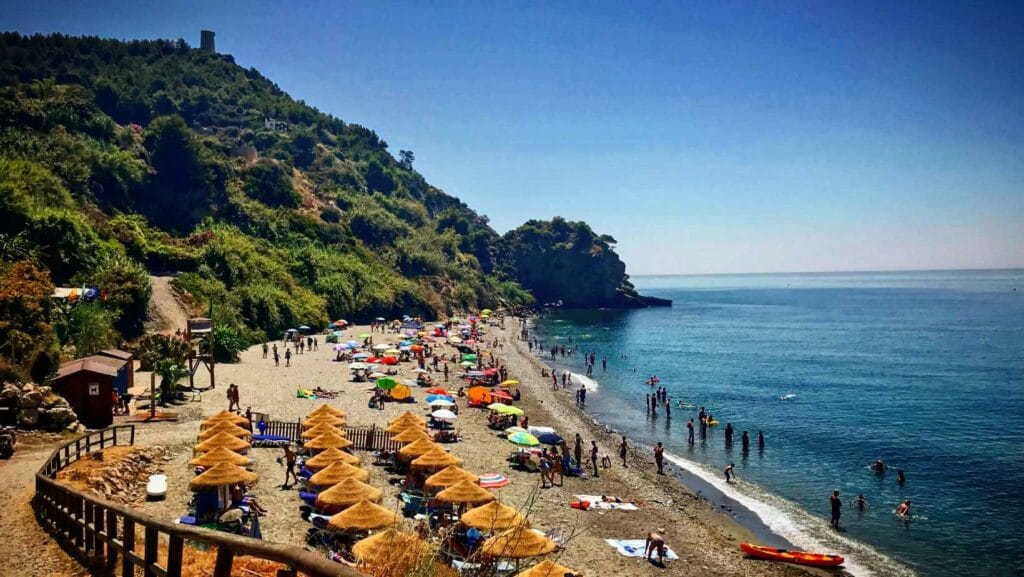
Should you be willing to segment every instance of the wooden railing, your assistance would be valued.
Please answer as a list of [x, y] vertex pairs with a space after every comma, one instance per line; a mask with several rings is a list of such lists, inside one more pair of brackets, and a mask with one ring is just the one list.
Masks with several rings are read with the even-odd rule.
[[[401, 448], [402, 444], [391, 439], [391, 434], [382, 429], [375, 426], [369, 427], [343, 427], [347, 439], [353, 442], [352, 450], [379, 451], [396, 451]], [[263, 430], [263, 434], [286, 437], [294, 442], [300, 442], [302, 429], [301, 421], [264, 421], [266, 426]], [[258, 427], [254, 426], [254, 430], [259, 431]]]
[[[147, 577], [181, 577], [185, 542], [198, 543], [217, 548], [213, 577], [231, 577], [235, 556], [245, 555], [280, 563], [297, 572], [314, 577], [366, 577], [361, 573], [309, 551], [293, 546], [270, 543], [257, 539], [167, 522], [59, 483], [54, 477], [60, 470], [92, 451], [119, 445], [134, 444], [135, 431], [133, 425], [121, 425], [90, 433], [55, 450], [36, 476], [36, 491], [33, 507], [40, 524], [68, 549], [74, 550], [86, 559], [103, 565], [110, 574], [133, 577], [137, 568]], [[167, 554], [162, 565], [158, 545], [166, 536]], [[138, 539], [137, 531], [142, 531], [142, 540]]]

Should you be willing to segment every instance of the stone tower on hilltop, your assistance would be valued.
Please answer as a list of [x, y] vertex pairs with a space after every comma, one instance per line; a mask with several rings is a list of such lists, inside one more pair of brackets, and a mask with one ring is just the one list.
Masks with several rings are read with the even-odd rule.
[[206, 51], [216, 53], [215, 42], [215, 32], [210, 30], [201, 30], [201, 38], [200, 49]]

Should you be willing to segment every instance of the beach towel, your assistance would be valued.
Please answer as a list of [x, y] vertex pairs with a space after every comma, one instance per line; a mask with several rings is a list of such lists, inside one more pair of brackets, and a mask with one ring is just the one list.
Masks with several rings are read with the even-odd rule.
[[[619, 553], [625, 556], [643, 558], [646, 541], [642, 539], [628, 540], [606, 539], [606, 543], [617, 549]], [[666, 553], [665, 560], [677, 560], [678, 556], [666, 545]]]
[[582, 502], [585, 501], [590, 503], [589, 509], [621, 510], [626, 511], [635, 511], [639, 509], [635, 504], [627, 502], [618, 503], [614, 502], [607, 502], [602, 500], [602, 496], [596, 495], [575, 495], [576, 499]]

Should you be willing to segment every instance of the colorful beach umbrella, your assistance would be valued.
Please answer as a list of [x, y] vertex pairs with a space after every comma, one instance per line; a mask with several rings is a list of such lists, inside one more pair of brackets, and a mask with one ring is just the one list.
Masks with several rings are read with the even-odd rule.
[[398, 385], [394, 378], [384, 377], [376, 380], [375, 386], [380, 389], [387, 390], [392, 389]]
[[481, 487], [492, 489], [505, 487], [511, 483], [504, 475], [497, 473], [486, 473], [479, 476], [479, 483]]
[[554, 433], [545, 433], [536, 437], [538, 441], [543, 444], [552, 445], [559, 445], [564, 443], [564, 439], [558, 435]]
[[519, 432], [508, 437], [508, 440], [514, 444], [521, 446], [536, 446], [540, 444], [540, 441], [530, 433], [525, 433]]
[[454, 399], [450, 396], [437, 394], [427, 395], [426, 400], [428, 404], [432, 404], [436, 401], [442, 400], [447, 401], [454, 403]]
[[451, 411], [446, 409], [443, 409], [435, 411], [430, 415], [437, 420], [448, 421], [453, 421], [457, 419], [457, 415]]

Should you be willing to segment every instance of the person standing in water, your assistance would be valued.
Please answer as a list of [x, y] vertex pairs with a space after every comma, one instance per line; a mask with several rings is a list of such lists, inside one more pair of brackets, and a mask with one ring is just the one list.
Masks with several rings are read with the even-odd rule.
[[897, 481], [898, 485], [902, 486], [906, 482], [906, 478], [903, 470], [898, 468], [897, 473]]
[[694, 438], [694, 419], [690, 418], [687, 424], [688, 434], [688, 444], [693, 445], [695, 441]]
[[831, 514], [831, 519], [830, 524], [834, 529], [839, 530], [840, 528], [840, 522], [842, 503], [840, 497], [840, 493], [838, 490], [834, 490], [830, 498]]
[[750, 438], [747, 431], [743, 431], [741, 436], [741, 440], [742, 450], [745, 453], [749, 451]]
[[724, 469], [724, 473], [725, 479], [727, 483], [731, 483], [734, 477], [734, 463], [729, 463], [729, 465]]
[[759, 431], [758, 436], [758, 448], [763, 451], [765, 447], [765, 438], [763, 432], [764, 431]]
[[863, 494], [858, 494], [858, 496], [854, 499], [853, 503], [859, 511], [863, 511], [866, 509], [868, 502], [866, 498]]
[[898, 506], [895, 511], [895, 514], [900, 517], [905, 519], [910, 516], [911, 500], [907, 499]]
[[725, 444], [727, 447], [732, 445], [733, 441], [733, 435], [734, 431], [731, 423], [727, 423], [725, 430]]

